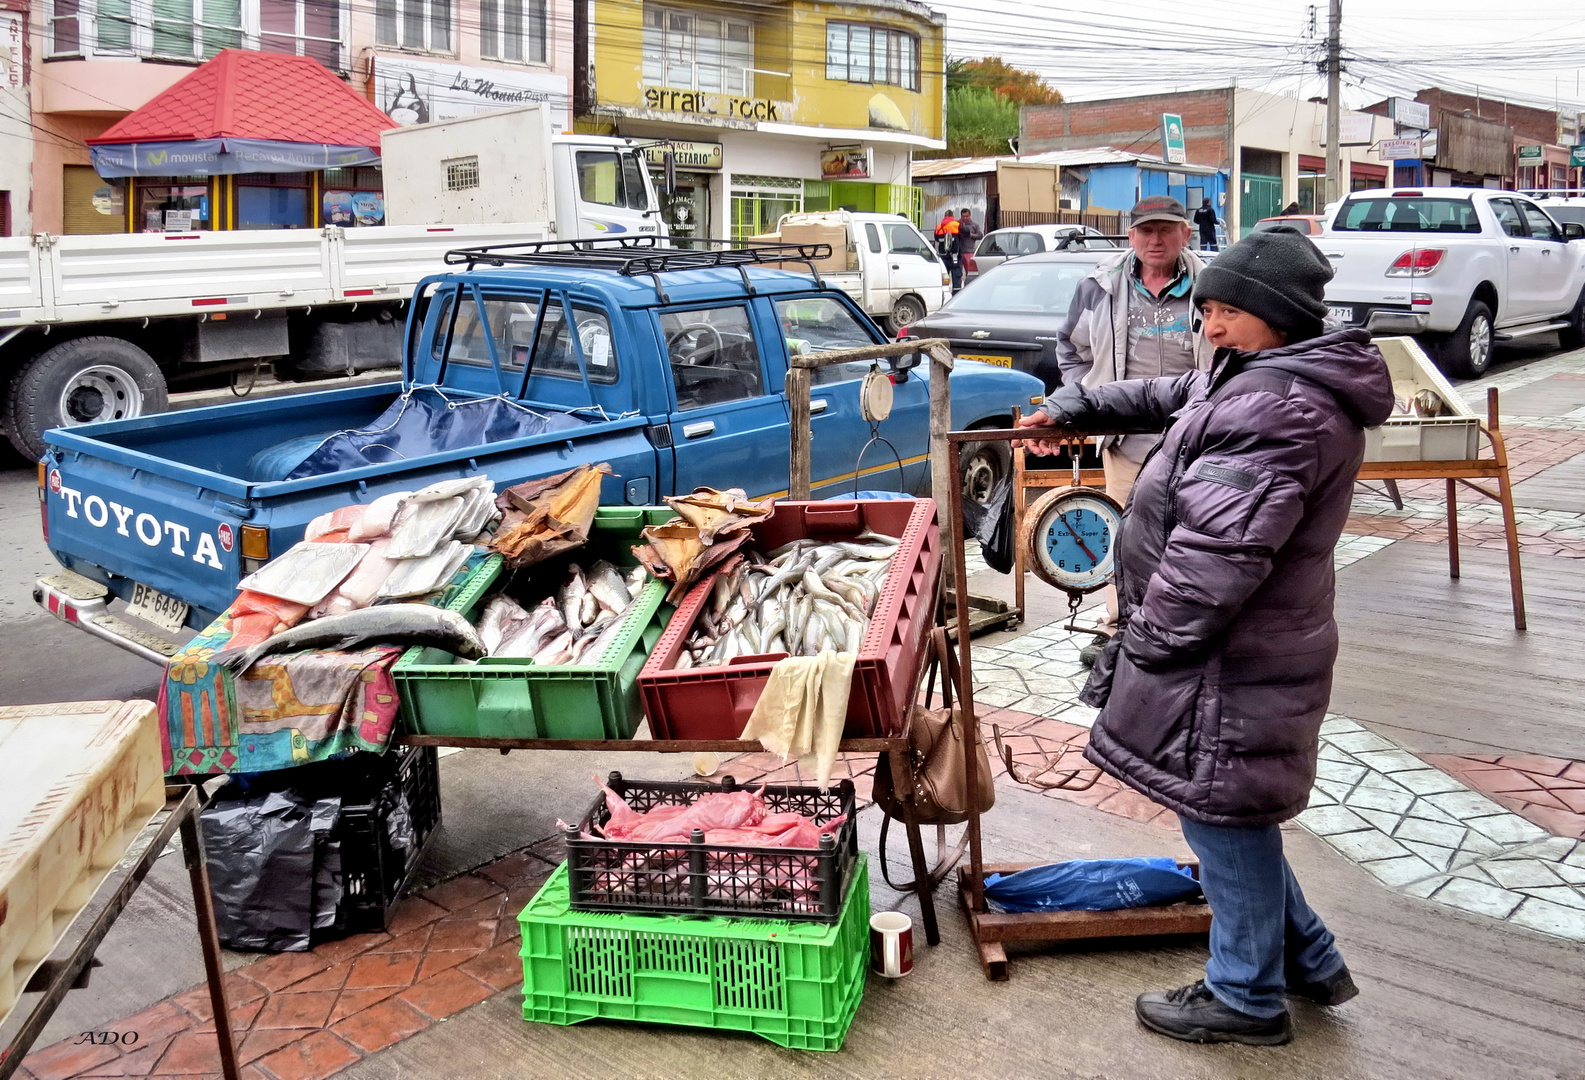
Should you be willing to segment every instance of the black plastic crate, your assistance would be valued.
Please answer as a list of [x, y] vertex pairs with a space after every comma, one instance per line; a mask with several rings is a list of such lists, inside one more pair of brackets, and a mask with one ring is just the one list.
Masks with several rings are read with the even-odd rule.
[[570, 908], [579, 911], [606, 911], [682, 915], [733, 916], [834, 923], [840, 919], [842, 897], [857, 856], [854, 784], [844, 779], [823, 793], [815, 786], [768, 785], [760, 789], [742, 789], [730, 775], [720, 784], [629, 780], [612, 771], [607, 786], [640, 814], [660, 805], [690, 805], [706, 793], [753, 790], [763, 798], [772, 812], [799, 812], [821, 823], [846, 814], [835, 836], [823, 836], [820, 849], [691, 843], [658, 843], [603, 839], [593, 832], [610, 818], [603, 791], [578, 826], [567, 829]]
[[[340, 841], [343, 888], [340, 921], [347, 933], [384, 930], [392, 908], [411, 883], [428, 842], [440, 823], [441, 815], [437, 750], [433, 747], [406, 747], [389, 753], [380, 760], [386, 765], [371, 780], [383, 775], [384, 782], [368, 790], [360, 803], [344, 803], [337, 833]], [[392, 833], [399, 831], [400, 813], [406, 808], [409, 844], [400, 847]]]

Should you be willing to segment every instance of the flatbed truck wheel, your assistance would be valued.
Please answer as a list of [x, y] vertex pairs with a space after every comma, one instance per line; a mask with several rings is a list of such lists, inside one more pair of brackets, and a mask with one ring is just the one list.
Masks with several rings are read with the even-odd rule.
[[4, 406], [4, 424], [8, 438], [19, 451], [35, 461], [44, 454], [43, 432], [49, 428], [74, 426], [103, 420], [124, 419], [165, 411], [168, 401], [166, 380], [158, 366], [144, 349], [117, 337], [88, 336], [62, 342], [35, 355], [12, 380]]

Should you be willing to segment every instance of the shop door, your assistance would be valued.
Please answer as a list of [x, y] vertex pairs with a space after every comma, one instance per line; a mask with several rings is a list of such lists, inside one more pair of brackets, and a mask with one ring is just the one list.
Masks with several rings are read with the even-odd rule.
[[709, 218], [710, 192], [708, 175], [692, 173], [677, 173], [675, 186], [671, 194], [661, 193], [663, 216], [675, 245], [684, 248], [691, 246], [688, 241], [711, 238], [713, 234]]
[[1244, 172], [1242, 176], [1242, 196], [1240, 206], [1240, 217], [1241, 233], [1246, 235], [1258, 220], [1277, 215], [1282, 205], [1282, 180], [1280, 176], [1271, 176]]

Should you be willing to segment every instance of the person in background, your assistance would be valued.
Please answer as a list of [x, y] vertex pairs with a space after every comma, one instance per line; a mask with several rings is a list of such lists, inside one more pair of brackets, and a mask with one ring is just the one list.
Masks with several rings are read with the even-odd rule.
[[937, 251], [944, 265], [949, 271], [952, 288], [955, 293], [962, 286], [962, 272], [960, 254], [961, 227], [952, 210], [947, 209], [935, 231]]
[[[1182, 203], [1168, 196], [1150, 196], [1140, 200], [1132, 210], [1128, 250], [1102, 261], [1077, 287], [1063, 328], [1057, 332], [1056, 353], [1064, 386], [1096, 387], [1121, 380], [1176, 376], [1210, 367], [1213, 349], [1197, 329], [1190, 298], [1196, 277], [1207, 265], [1187, 247], [1192, 233]], [[1139, 470], [1158, 438], [1144, 433], [1103, 439], [1102, 452], [1107, 494], [1124, 506]], [[1080, 652], [1084, 664], [1091, 665], [1118, 628], [1117, 592], [1109, 585], [1105, 591], [1106, 608], [1093, 641]]]
[[1198, 228], [1200, 249], [1208, 251], [1217, 251], [1216, 234], [1217, 215], [1209, 199], [1204, 199], [1193, 215], [1193, 221]]
[[1291, 216], [1301, 214], [1301, 209], [1300, 204], [1296, 201], [1292, 201], [1285, 207], [1280, 212], [1279, 216]]
[[1289, 226], [1247, 236], [1201, 272], [1191, 294], [1216, 351], [1214, 368], [1173, 378], [1063, 386], [1019, 426], [1030, 428], [1036, 453], [1059, 446], [1040, 432], [1102, 430], [1166, 431], [1158, 450], [1140, 472], [1114, 552], [1121, 601], [1121, 630], [1095, 664], [1080, 700], [1099, 709], [1084, 757], [1177, 815], [1214, 915], [1205, 978], [1178, 989], [1138, 996], [1135, 1016], [1150, 1030], [1184, 1041], [1277, 1045], [1292, 1038], [1286, 996], [1335, 1007], [1359, 993], [1330, 931], [1308, 905], [1285, 858], [1280, 825], [1305, 809], [1317, 771], [1319, 729], [1327, 711], [1338, 648], [1333, 551], [1346, 521], [1368, 428], [1381, 424], [1394, 410], [1393, 385], [1383, 357], [1362, 328], [1323, 333], [1330, 265], [1310, 241]]
[[978, 242], [984, 237], [984, 230], [972, 217], [972, 210], [964, 208], [959, 215], [960, 255], [960, 263], [963, 252], [971, 254], [977, 249]]

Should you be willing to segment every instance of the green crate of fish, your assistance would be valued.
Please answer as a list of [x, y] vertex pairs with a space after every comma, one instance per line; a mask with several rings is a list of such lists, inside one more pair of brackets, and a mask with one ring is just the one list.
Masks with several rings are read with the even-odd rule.
[[[547, 596], [563, 621], [560, 629], [542, 641], [532, 640], [546, 630], [517, 619], [506, 629], [480, 630], [494, 654], [470, 664], [436, 648], [409, 648], [393, 669], [405, 731], [421, 735], [573, 739], [630, 739], [643, 718], [636, 677], [675, 609], [664, 603], [667, 583], [649, 577], [614, 623], [602, 623], [604, 608], [578, 639], [589, 647], [582, 656], [572, 657], [573, 642], [558, 650], [557, 639], [566, 635], [566, 606], [573, 601], [562, 592], [574, 563], [585, 573], [603, 560], [629, 575], [638, 565], [630, 550], [646, 525], [664, 522], [674, 516], [668, 508], [604, 507], [597, 511], [587, 545], [515, 573], [506, 570], [502, 558], [492, 555], [474, 572], [449, 607], [477, 625], [502, 592], [531, 597], [522, 609], [532, 620], [550, 614], [532, 599]], [[515, 644], [539, 652], [539, 658], [512, 654]], [[530, 641], [511, 639], [513, 632], [528, 634]]]
[[597, 1018], [671, 1024], [755, 1033], [778, 1045], [795, 1049], [833, 1051], [840, 1049], [862, 998], [867, 964], [870, 907], [866, 858], [861, 854], [850, 877], [840, 921], [834, 925], [745, 919], [578, 912], [569, 910], [567, 865], [560, 866], [519, 916], [524, 964], [524, 1017], [530, 1021], [568, 1025]]

